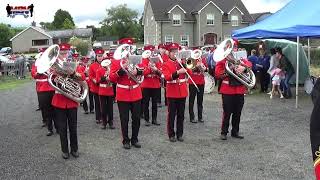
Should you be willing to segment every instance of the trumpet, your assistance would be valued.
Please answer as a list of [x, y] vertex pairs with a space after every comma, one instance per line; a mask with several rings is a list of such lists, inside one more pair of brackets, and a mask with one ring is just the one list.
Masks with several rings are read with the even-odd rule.
[[119, 60], [120, 60], [120, 64], [121, 68], [125, 71], [128, 76], [138, 84], [140, 84], [143, 82], [144, 78], [144, 76], [138, 75], [140, 76], [134, 75], [134, 70], [136, 69], [143, 70], [143, 69], [137, 66], [141, 61], [142, 57], [141, 55], [131, 55], [131, 49], [130, 45], [126, 44], [122, 44], [124, 45], [119, 46], [114, 53], [114, 59]]

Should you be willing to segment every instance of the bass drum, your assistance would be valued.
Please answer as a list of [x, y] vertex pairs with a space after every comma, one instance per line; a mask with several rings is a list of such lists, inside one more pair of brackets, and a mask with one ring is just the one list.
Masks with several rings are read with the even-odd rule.
[[205, 83], [204, 92], [205, 94], [209, 94], [213, 92], [215, 85], [215, 81], [214, 77], [213, 77], [207, 73], [205, 73]]

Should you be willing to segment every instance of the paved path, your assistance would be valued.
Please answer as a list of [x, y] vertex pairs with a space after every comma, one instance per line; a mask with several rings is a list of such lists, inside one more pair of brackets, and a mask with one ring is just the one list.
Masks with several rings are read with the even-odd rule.
[[118, 109], [115, 103], [115, 130], [101, 130], [99, 126], [95, 124], [94, 115], [84, 115], [80, 107], [78, 113], [78, 132], [80, 158], [76, 159], [63, 160], [61, 157], [59, 139], [57, 135], [50, 137], [45, 136], [47, 130], [40, 127], [41, 121], [40, 112], [36, 112], [37, 101], [33, 82], [22, 85], [16, 89], [8, 91], [0, 91], [0, 179], [202, 179], [289, 179], [314, 179], [313, 173], [309, 135], [309, 120], [312, 109], [310, 97], [302, 97], [299, 109], [294, 109], [294, 100], [269, 99], [266, 95], [252, 95], [247, 97], [240, 127], [241, 132], [245, 137], [244, 141], [230, 138], [226, 141], [219, 140], [219, 131], [221, 118], [221, 98], [218, 94], [205, 96], [204, 105], [204, 124], [190, 124], [186, 111], [185, 130], [185, 142], [170, 143], [166, 135], [166, 108], [160, 108], [159, 117], [161, 123], [160, 127], [153, 126], [145, 128], [143, 120], [139, 136], [143, 149], [124, 150], [121, 145]]

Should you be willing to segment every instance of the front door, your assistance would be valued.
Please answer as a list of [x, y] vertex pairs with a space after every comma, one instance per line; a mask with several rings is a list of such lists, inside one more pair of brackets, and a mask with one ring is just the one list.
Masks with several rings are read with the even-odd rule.
[[204, 35], [204, 41], [205, 39], [204, 44], [204, 45], [211, 44], [212, 44], [212, 45], [217, 43], [217, 34], [213, 33], [208, 33]]

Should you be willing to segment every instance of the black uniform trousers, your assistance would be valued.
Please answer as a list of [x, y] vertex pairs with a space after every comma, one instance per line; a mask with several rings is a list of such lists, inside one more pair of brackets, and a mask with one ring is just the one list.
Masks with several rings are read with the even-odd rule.
[[122, 143], [124, 144], [126, 143], [130, 143], [130, 139], [128, 135], [129, 112], [130, 111], [131, 111], [132, 127], [132, 132], [131, 143], [133, 143], [133, 144], [138, 142], [138, 137], [140, 125], [140, 118], [141, 104], [141, 100], [137, 100], [139, 101], [129, 102], [119, 101], [117, 102], [120, 116], [121, 126], [121, 130], [123, 139]]
[[69, 153], [69, 145], [68, 141], [67, 128], [69, 128], [70, 139], [70, 143], [71, 151], [74, 152], [78, 151], [78, 147], [77, 130], [77, 108], [66, 109], [56, 108], [55, 107], [56, 115], [56, 121], [60, 137], [61, 147], [63, 153]]
[[[167, 130], [169, 138], [174, 136], [177, 135], [177, 137], [182, 137], [183, 133], [184, 122], [184, 118], [185, 106], [186, 98], [168, 98], [168, 113], [167, 126]], [[176, 134], [174, 130], [175, 123], [175, 118], [177, 119], [176, 122]]]
[[165, 102], [165, 106], [169, 105], [168, 104], [168, 98], [166, 96], [166, 81], [164, 81], [164, 94]]
[[[93, 112], [94, 110], [94, 98], [93, 93], [89, 91], [88, 95], [89, 97], [89, 106], [90, 112]], [[83, 102], [83, 108], [85, 112], [88, 112], [88, 108], [87, 99], [86, 97], [85, 100]]]
[[113, 125], [113, 96], [101, 96], [100, 94], [101, 111], [102, 121], [103, 119], [103, 125], [109, 124], [110, 126]]
[[270, 77], [269, 72], [268, 74], [266, 70], [262, 70], [258, 73], [260, 73], [260, 78], [261, 92], [267, 92], [270, 81]]
[[96, 120], [100, 120], [102, 119], [101, 114], [101, 109], [100, 98], [98, 94], [99, 93], [93, 93], [95, 103], [94, 107], [95, 105], [95, 112]]
[[52, 105], [51, 106], [53, 95], [54, 97], [54, 91], [46, 91], [44, 92], [38, 92], [39, 108], [40, 108], [43, 120], [43, 122], [47, 124], [47, 127], [49, 131], [53, 131], [54, 115], [54, 109]]
[[193, 110], [195, 98], [197, 95], [197, 101], [198, 119], [202, 120], [203, 106], [204, 87], [204, 85], [197, 85], [199, 89], [199, 93], [196, 88], [193, 84], [189, 84], [189, 94], [190, 92], [189, 99], [189, 114], [190, 120], [194, 120], [195, 119], [194, 110]]
[[314, 107], [311, 115], [310, 124], [310, 135], [311, 145], [313, 158], [314, 162], [318, 157], [316, 155], [317, 150], [319, 153], [320, 149], [320, 98], [316, 98], [318, 99], [314, 102]]
[[116, 83], [112, 83], [114, 95], [113, 98], [114, 103], [115, 102], [116, 96], [116, 92], [117, 84]]
[[241, 113], [244, 103], [244, 95], [240, 94], [242, 95], [236, 94], [238, 95], [232, 95], [222, 94], [223, 112], [222, 123], [221, 130], [221, 134], [222, 134], [226, 135], [228, 132], [231, 114], [232, 116], [232, 127], [231, 134], [234, 135], [238, 135]]
[[152, 105], [152, 121], [155, 121], [157, 118], [157, 105], [159, 97], [159, 89], [161, 88], [143, 88], [143, 93], [142, 91], [143, 97], [143, 112], [145, 121], [149, 122], [149, 105], [150, 99], [151, 97]]

